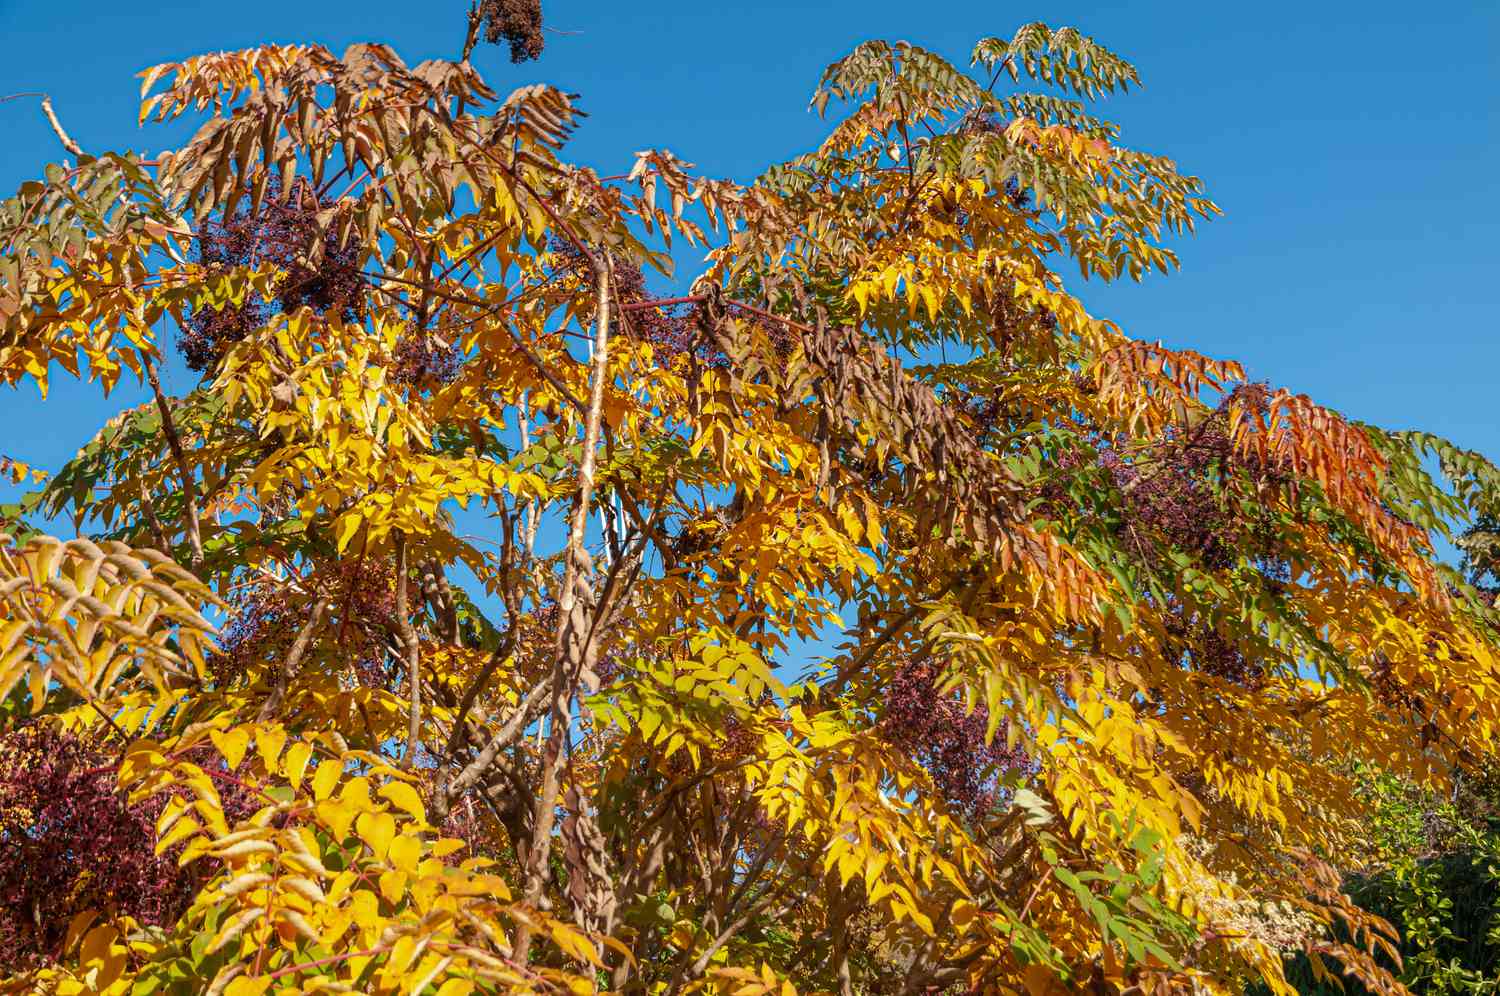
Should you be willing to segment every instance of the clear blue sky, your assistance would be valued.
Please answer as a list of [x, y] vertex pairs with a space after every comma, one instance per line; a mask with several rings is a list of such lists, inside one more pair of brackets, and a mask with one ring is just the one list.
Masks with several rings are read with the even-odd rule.
[[[550, 32], [543, 61], [513, 68], [500, 48], [482, 47], [475, 61], [501, 92], [540, 78], [580, 92], [590, 114], [571, 152], [579, 160], [616, 173], [643, 147], [666, 147], [710, 173], [744, 178], [817, 142], [825, 127], [805, 107], [820, 68], [866, 37], [905, 38], [963, 62], [977, 37], [1009, 33], [1024, 20], [1075, 25], [1138, 64], [1146, 89], [1105, 103], [1105, 114], [1123, 124], [1126, 143], [1175, 158], [1183, 170], [1202, 176], [1227, 214], [1181, 247], [1183, 271], [1138, 285], [1085, 288], [1090, 307], [1135, 335], [1244, 361], [1253, 377], [1305, 392], [1356, 417], [1392, 427], [1423, 427], [1500, 457], [1496, 380], [1500, 365], [1493, 297], [1500, 282], [1500, 1], [1228, 3], [1178, 2], [892, 3], [885, 0], [734, 4], [661, 0], [631, 4], [544, 0]], [[169, 131], [135, 128], [136, 73], [151, 63], [271, 41], [387, 41], [411, 61], [457, 53], [467, 0], [128, 4], [73, 0], [0, 0], [0, 92], [48, 90], [69, 131], [88, 149], [161, 149], [178, 137]], [[0, 391], [0, 452], [50, 468], [67, 458], [122, 401], [140, 396], [129, 384], [111, 401], [59, 379], [45, 409], [33, 388]], [[10, 191], [62, 154], [32, 100], [0, 104], [0, 189]], [[190, 387], [179, 370], [168, 389]]]

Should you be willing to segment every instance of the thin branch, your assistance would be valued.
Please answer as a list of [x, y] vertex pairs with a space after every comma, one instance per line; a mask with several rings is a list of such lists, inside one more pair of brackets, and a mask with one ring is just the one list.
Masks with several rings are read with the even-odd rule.
[[52, 106], [49, 95], [38, 91], [26, 91], [0, 97], [0, 103], [21, 98], [40, 97], [42, 111], [54, 133], [66, 150], [76, 157], [84, 155], [81, 147], [70, 137], [61, 124]]
[[184, 497], [184, 512], [186, 520], [186, 529], [191, 551], [191, 566], [195, 573], [202, 567], [204, 557], [201, 533], [201, 515], [196, 479], [189, 469], [184, 449], [167, 399], [162, 389], [154, 363], [145, 349], [140, 349], [139, 354], [162, 419], [163, 431], [181, 479]]
[[421, 716], [421, 694], [420, 649], [417, 635], [409, 615], [407, 544], [405, 534], [397, 532], [395, 536], [396, 581], [395, 602], [395, 620], [402, 643], [410, 688], [409, 727], [406, 753], [403, 759], [403, 767], [409, 769], [415, 764], [415, 757], [420, 738]]
[[468, 20], [466, 36], [460, 61], [464, 63], [468, 62], [477, 43], [482, 19], [478, 3], [474, 2], [471, 6], [467, 19]]
[[551, 691], [551, 681], [543, 681], [532, 688], [517, 705], [516, 709], [475, 758], [454, 778], [449, 782], [445, 792], [448, 805], [480, 780], [483, 775], [495, 762], [500, 752], [515, 742], [526, 728], [538, 715], [537, 707], [542, 704]]
[[67, 134], [54, 111], [49, 97], [44, 96], [41, 101], [42, 111], [62, 145], [75, 156], [83, 156], [82, 148]]
[[310, 645], [313, 633], [330, 601], [325, 597], [316, 602], [311, 614], [300, 630], [282, 665], [275, 685], [259, 712], [258, 721], [264, 722], [274, 717], [279, 710], [290, 683], [299, 670], [301, 661]]

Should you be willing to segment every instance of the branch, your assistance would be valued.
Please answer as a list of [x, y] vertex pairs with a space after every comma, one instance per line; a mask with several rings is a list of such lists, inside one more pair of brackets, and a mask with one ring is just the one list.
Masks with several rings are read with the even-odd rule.
[[395, 620], [403, 645], [410, 688], [410, 704], [407, 748], [402, 764], [407, 770], [413, 766], [420, 737], [421, 715], [421, 695], [420, 650], [417, 636], [409, 615], [407, 547], [405, 535], [398, 531], [395, 535], [396, 577], [395, 606]]
[[482, 19], [477, 1], [471, 5], [468, 15], [468, 22], [467, 31], [460, 62], [466, 63], [469, 61], [477, 42]]
[[165, 555], [171, 556], [171, 545], [156, 513], [153, 501], [145, 485], [144, 478], [140, 478], [137, 483], [141, 501], [142, 512], [157, 548]]
[[80, 146], [70, 137], [61, 124], [52, 106], [49, 95], [41, 92], [27, 91], [0, 97], [0, 102], [4, 102], [25, 97], [40, 97], [42, 111], [54, 133], [66, 150], [76, 157], [84, 154]]
[[295, 677], [302, 659], [310, 645], [312, 633], [328, 606], [329, 600], [325, 597], [316, 602], [310, 616], [300, 630], [284, 661], [271, 695], [264, 702], [257, 718], [261, 723], [272, 718], [279, 709], [291, 680]]
[[[592, 254], [598, 291], [590, 394], [577, 487], [573, 500], [563, 583], [559, 599], [558, 651], [553, 668], [551, 726], [542, 764], [542, 783], [535, 804], [532, 838], [526, 861], [525, 900], [534, 907], [541, 895], [559, 794], [564, 742], [569, 734], [569, 714], [578, 686], [596, 651], [591, 639], [593, 593], [588, 581], [593, 565], [585, 546], [585, 533], [593, 489], [606, 380], [608, 376], [608, 348], [612, 275], [608, 253]], [[524, 924], [518, 929], [514, 946], [517, 963], [527, 965], [532, 931]]]
[[51, 105], [50, 97], [44, 96], [41, 102], [43, 112], [57, 137], [65, 148], [75, 156], [83, 156], [82, 148], [71, 138], [63, 128]]
[[204, 558], [201, 534], [201, 514], [195, 477], [189, 470], [183, 446], [153, 362], [145, 349], [141, 349], [139, 353], [163, 423], [163, 431], [181, 479], [183, 488], [186, 529], [191, 550], [191, 566], [196, 574], [201, 567]]
[[479, 779], [494, 763], [500, 752], [515, 742], [533, 719], [537, 718], [536, 706], [551, 692], [551, 681], [544, 681], [530, 690], [509, 718], [474, 759], [444, 789], [445, 799], [441, 805], [448, 806]]

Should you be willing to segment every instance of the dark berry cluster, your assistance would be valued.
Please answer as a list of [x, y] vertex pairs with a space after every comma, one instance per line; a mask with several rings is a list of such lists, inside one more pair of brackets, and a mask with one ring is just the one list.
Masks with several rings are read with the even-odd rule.
[[[341, 660], [348, 661], [359, 682], [367, 687], [378, 687], [386, 681], [386, 649], [396, 631], [394, 573], [386, 563], [357, 559], [324, 565], [316, 582], [329, 598], [329, 611], [324, 618], [332, 639], [337, 641]], [[222, 631], [218, 652], [208, 661], [216, 682], [231, 683], [279, 661], [288, 651], [306, 619], [307, 607], [294, 608], [280, 590], [250, 594], [242, 598]]]
[[[659, 354], [675, 356], [693, 349], [696, 343], [697, 329], [690, 315], [684, 314], [679, 306], [671, 306], [634, 309], [628, 312], [625, 321], [628, 328], [638, 339], [652, 345]], [[556, 274], [570, 280], [592, 292], [595, 288], [595, 275], [593, 265], [585, 254], [572, 243], [561, 239], [554, 239], [550, 247]], [[614, 253], [611, 258], [616, 297], [624, 305], [650, 300], [654, 297], [647, 288], [643, 269], [637, 264]]]
[[1006, 723], [1002, 721], [993, 740], [985, 740], [989, 716], [983, 705], [970, 712], [957, 694], [940, 692], [938, 685], [943, 673], [939, 662], [928, 657], [905, 660], [885, 686], [883, 710], [878, 728], [885, 740], [906, 752], [930, 774], [937, 789], [949, 803], [972, 817], [980, 814], [996, 802], [999, 773], [1021, 769], [1028, 763], [1024, 752], [1006, 745]]
[[[71, 920], [81, 912], [93, 910], [105, 916], [130, 916], [146, 925], [168, 926], [182, 913], [211, 870], [203, 862], [179, 869], [176, 849], [155, 855], [155, 823], [165, 803], [164, 796], [129, 804], [116, 784], [116, 757], [81, 738], [38, 721], [0, 736], [0, 936], [0, 963], [14, 969], [45, 962], [57, 956]], [[229, 781], [218, 786], [230, 824], [247, 817], [257, 808], [248, 792]], [[206, 755], [199, 763], [213, 763]]]
[[[722, 368], [728, 365], [729, 359], [705, 333], [705, 325], [714, 322], [712, 307], [703, 304], [685, 309], [681, 304], [630, 309], [625, 313], [624, 326], [639, 340], [651, 345], [656, 356], [669, 363], [679, 357], [691, 355], [704, 366]], [[647, 288], [643, 270], [639, 265], [618, 255], [611, 258], [616, 300], [625, 305], [648, 301], [656, 297]], [[592, 291], [596, 287], [593, 266], [583, 252], [569, 242], [555, 239], [551, 248], [556, 273]], [[777, 354], [784, 356], [790, 353], [796, 342], [794, 331], [784, 324], [751, 314], [738, 314], [739, 321], [747, 321], [768, 339]]]
[[1248, 657], [1240, 645], [1224, 637], [1208, 622], [1195, 614], [1189, 614], [1177, 606], [1177, 611], [1166, 618], [1164, 626], [1172, 652], [1179, 654], [1184, 665], [1195, 671], [1226, 680], [1250, 691], [1259, 691], [1265, 683], [1266, 675], [1264, 665], [1259, 661]]
[[[340, 247], [338, 231], [320, 225], [317, 214], [326, 205], [308, 183], [298, 179], [283, 198], [278, 182], [272, 179], [258, 209], [252, 211], [249, 198], [241, 198], [240, 205], [231, 215], [202, 222], [196, 230], [199, 261], [210, 270], [271, 264], [283, 275], [271, 300], [251, 295], [241, 305], [221, 308], [198, 306], [185, 320], [178, 345], [190, 369], [200, 372], [212, 369], [227, 350], [262, 325], [276, 312], [291, 312], [304, 307], [348, 321], [356, 320], [361, 313], [363, 281], [360, 265], [363, 250], [354, 234]], [[309, 263], [321, 241], [321, 259], [315, 264]]]
[[[1166, 438], [1128, 462], [1117, 450], [1102, 450], [1095, 464], [1119, 492], [1121, 503], [1117, 532], [1122, 546], [1153, 571], [1166, 574], [1175, 569], [1167, 552], [1186, 553], [1208, 570], [1226, 570], [1247, 555], [1272, 585], [1286, 580], [1287, 566], [1276, 545], [1276, 528], [1264, 512], [1246, 511], [1247, 503], [1235, 499], [1236, 494], [1284, 487], [1289, 478], [1276, 464], [1238, 451], [1229, 435], [1229, 413], [1235, 405], [1246, 407], [1252, 415], [1264, 417], [1269, 406], [1269, 391], [1262, 385], [1245, 385], [1228, 395], [1213, 413], [1193, 426], [1174, 430]], [[1247, 656], [1242, 646], [1221, 634], [1211, 621], [1169, 597], [1165, 625], [1170, 650], [1185, 666], [1255, 690], [1263, 685], [1266, 676], [1261, 663]], [[1058, 463], [1061, 479], [1086, 468], [1080, 457]], [[1062, 500], [1063, 492], [1055, 480], [1045, 496], [1049, 502]]]
[[[1241, 453], [1231, 441], [1229, 426], [1231, 409], [1240, 405], [1262, 418], [1269, 406], [1269, 391], [1261, 384], [1241, 386], [1227, 396], [1216, 410], [1196, 425], [1173, 432], [1142, 457], [1127, 464], [1117, 452], [1105, 450], [1099, 460], [1124, 497], [1122, 529], [1131, 534], [1126, 545], [1150, 560], [1156, 560], [1139, 537], [1149, 534], [1171, 548], [1194, 555], [1206, 568], [1224, 569], [1234, 562], [1238, 551], [1254, 551], [1271, 543], [1275, 532], [1228, 499], [1233, 491], [1247, 487], [1258, 492], [1285, 487], [1289, 477], [1275, 463]], [[1261, 550], [1273, 560], [1273, 550]]]
[[477, 9], [484, 27], [486, 41], [495, 45], [503, 39], [509, 44], [511, 62], [516, 63], [537, 59], [543, 51], [544, 41], [542, 34], [542, 13], [540, 0], [482, 0]]
[[396, 346], [394, 360], [389, 374], [395, 384], [413, 388], [429, 385], [450, 383], [458, 374], [463, 358], [462, 350], [457, 342], [444, 342], [429, 334], [409, 334], [403, 336]]

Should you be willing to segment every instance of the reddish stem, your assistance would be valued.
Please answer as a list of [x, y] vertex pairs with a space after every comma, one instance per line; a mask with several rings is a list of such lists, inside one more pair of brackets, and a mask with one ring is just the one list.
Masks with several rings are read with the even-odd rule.
[[283, 968], [269, 974], [265, 978], [273, 980], [305, 970], [315, 968], [358, 957], [370, 956], [384, 952], [388, 948], [380, 946], [365, 950], [340, 954]]

